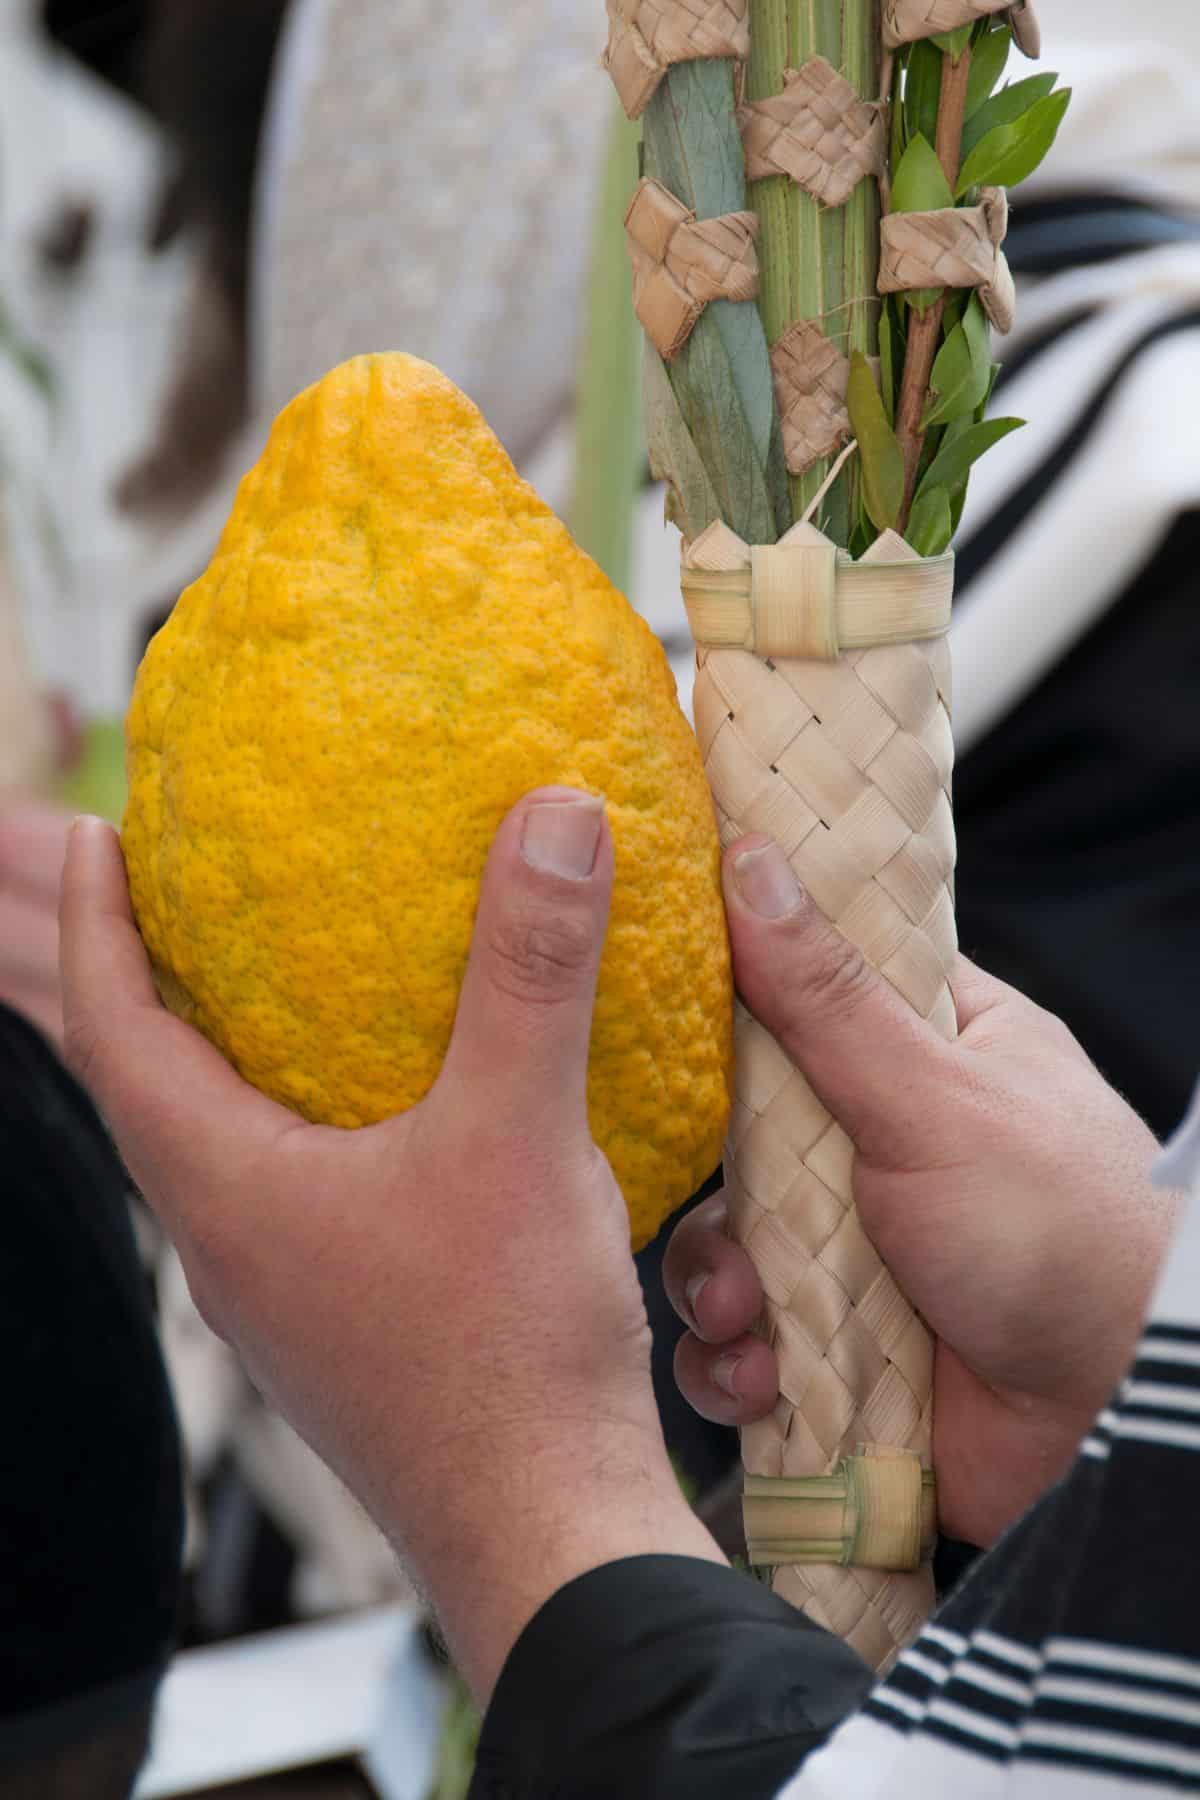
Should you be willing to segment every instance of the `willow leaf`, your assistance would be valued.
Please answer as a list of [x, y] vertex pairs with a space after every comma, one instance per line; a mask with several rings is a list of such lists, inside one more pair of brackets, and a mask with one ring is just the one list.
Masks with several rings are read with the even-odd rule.
[[893, 74], [889, 111], [891, 120], [890, 133], [889, 166], [893, 171], [899, 167], [907, 142], [905, 110], [903, 102], [903, 64], [898, 57]]
[[880, 381], [881, 393], [884, 409], [889, 425], [894, 425], [895, 387], [895, 372], [898, 360], [895, 356], [891, 307], [885, 299], [881, 308], [878, 329], [879, 335]]
[[643, 369], [643, 417], [651, 474], [668, 486], [667, 517], [679, 527], [685, 537], [693, 538], [721, 514], [718, 498], [684, 420], [665, 367], [656, 350], [647, 341]]
[[853, 431], [858, 442], [864, 503], [869, 517], [879, 532], [894, 527], [904, 500], [904, 468], [902, 452], [888, 419], [868, 360], [858, 351], [851, 354], [847, 396], [847, 405]]
[[[719, 516], [750, 543], [771, 543], [780, 533], [771, 491], [741, 401], [737, 380], [714, 314], [726, 303], [713, 303], [702, 316], [669, 373], [694, 444], [718, 500]], [[761, 342], [766, 359], [765, 336]]]
[[[786, 480], [767, 345], [757, 308], [753, 304], [718, 301], [705, 308], [684, 348], [664, 372], [676, 403], [677, 424], [658, 394], [655, 467], [671, 484], [679, 507], [689, 521], [715, 502], [715, 513], [750, 542], [771, 543], [789, 523]], [[744, 161], [734, 115], [732, 66], [724, 60], [698, 60], [675, 65], [660, 85], [643, 119], [644, 167], [702, 219], [745, 209]], [[680, 469], [670, 465], [674, 446], [684, 460]], [[694, 462], [698, 460], [707, 485], [697, 483]]]

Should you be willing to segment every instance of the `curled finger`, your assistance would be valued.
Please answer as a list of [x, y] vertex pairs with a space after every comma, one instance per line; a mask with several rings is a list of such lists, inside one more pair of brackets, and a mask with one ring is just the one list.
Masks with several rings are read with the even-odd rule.
[[757, 1272], [746, 1250], [727, 1236], [725, 1229], [726, 1211], [723, 1195], [717, 1194], [697, 1207], [675, 1227], [663, 1259], [663, 1281], [669, 1299], [677, 1315], [699, 1338], [711, 1344], [722, 1344], [750, 1330], [763, 1307], [763, 1293]]
[[684, 1398], [701, 1417], [730, 1427], [748, 1424], [767, 1415], [778, 1400], [778, 1368], [775, 1354], [760, 1338], [747, 1333], [728, 1342], [715, 1345], [703, 1342], [693, 1332], [686, 1332], [677, 1344], [674, 1367], [677, 1384]]

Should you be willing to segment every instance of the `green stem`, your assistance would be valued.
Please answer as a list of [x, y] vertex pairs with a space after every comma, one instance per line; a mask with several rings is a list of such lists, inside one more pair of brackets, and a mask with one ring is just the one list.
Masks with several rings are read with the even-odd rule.
[[574, 537], [622, 591], [628, 588], [634, 503], [644, 461], [641, 419], [641, 333], [633, 313], [622, 220], [637, 177], [637, 130], [617, 106], [601, 187], [586, 308], [586, 320], [575, 421], [575, 477], [567, 519]]
[[[749, 202], [760, 218], [759, 256], [763, 271], [759, 305], [769, 343], [774, 343], [795, 319], [815, 320], [840, 349], [877, 353], [878, 192], [874, 182], [862, 182], [842, 208], [823, 208], [793, 184], [780, 177], [749, 184]], [[753, 101], [782, 91], [784, 67], [799, 67], [813, 55], [823, 55], [866, 98], [877, 98], [880, 70], [877, 0], [750, 0], [751, 56], [747, 74], [747, 97]], [[828, 535], [847, 545], [858, 513], [856, 464], [852, 458], [823, 503], [821, 522]], [[789, 481], [792, 513], [798, 517], [808, 506], [828, 474], [829, 462], [825, 459]]]

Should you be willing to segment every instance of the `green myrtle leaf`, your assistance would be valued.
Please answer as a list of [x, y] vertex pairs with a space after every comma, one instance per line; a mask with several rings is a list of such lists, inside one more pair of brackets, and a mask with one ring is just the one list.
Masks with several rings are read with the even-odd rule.
[[864, 503], [871, 521], [880, 532], [896, 525], [904, 498], [904, 467], [901, 449], [886, 415], [881, 397], [869, 364], [860, 351], [851, 354], [847, 401], [852, 428], [858, 442]]
[[923, 491], [914, 503], [904, 536], [910, 546], [924, 557], [940, 555], [948, 548], [953, 533], [950, 497], [945, 487], [938, 486]]
[[1050, 95], [1058, 78], [1056, 72], [1044, 72], [1007, 85], [992, 96], [965, 123], [962, 137], [961, 156], [964, 160], [987, 133], [999, 125], [1015, 123], [1038, 100]]
[[923, 493], [940, 485], [950, 490], [962, 481], [975, 461], [996, 443], [1025, 423], [1014, 417], [967, 423], [965, 429], [955, 432], [953, 426], [949, 427], [937, 454], [926, 471], [919, 492]]
[[977, 400], [968, 398], [971, 388], [972, 369], [970, 349], [963, 326], [959, 323], [950, 330], [936, 356], [931, 373], [929, 397], [921, 421], [921, 430], [927, 430], [933, 425], [973, 412]]
[[1063, 89], [1034, 102], [1015, 122], [996, 126], [977, 143], [962, 165], [956, 190], [959, 197], [973, 187], [986, 184], [1012, 187], [1026, 179], [1038, 166], [1052, 145], [1070, 100], [1071, 89]]
[[988, 378], [985, 391], [975, 414], [976, 422], [980, 421], [985, 417], [997, 379], [1001, 370], [1001, 365], [994, 362], [990, 364]]
[[962, 322], [971, 349], [972, 363], [976, 373], [980, 399], [989, 394], [998, 365], [993, 365], [991, 358], [991, 343], [989, 327], [982, 303], [977, 293], [972, 293], [968, 299]]
[[[968, 477], [966, 473], [957, 482], [950, 485], [948, 489], [951, 509], [952, 535], [957, 532], [968, 492]], [[941, 430], [935, 453], [956, 443], [972, 426], [973, 421], [969, 418], [962, 418], [952, 422]], [[922, 479], [933, 460], [932, 454], [924, 463], [921, 472]]]
[[969, 119], [991, 94], [1004, 71], [1011, 46], [1011, 29], [1006, 23], [985, 33], [975, 44], [968, 78], [965, 105], [965, 116]]
[[951, 541], [958, 530], [965, 504], [968, 488], [968, 482], [965, 478], [950, 491], [951, 529]]
[[967, 24], [948, 32], [935, 34], [929, 41], [941, 51], [950, 56], [957, 62], [963, 52], [969, 45], [973, 29], [973, 24]]
[[990, 345], [986, 319], [977, 296], [972, 295], [963, 313], [962, 321], [949, 332], [934, 362], [930, 384], [931, 394], [922, 423], [922, 430], [963, 417], [973, 417], [988, 394], [991, 382]]
[[946, 290], [937, 288], [911, 290], [903, 293], [899, 296], [903, 303], [908, 306], [921, 317], [930, 306], [942, 298]]
[[904, 88], [904, 107], [907, 136], [911, 138], [920, 133], [930, 143], [935, 137], [942, 78], [943, 58], [929, 40], [919, 40], [911, 46], [906, 64]]
[[954, 196], [933, 146], [923, 134], [915, 134], [911, 138], [894, 174], [891, 193], [891, 211], [896, 212], [922, 212], [953, 206]]

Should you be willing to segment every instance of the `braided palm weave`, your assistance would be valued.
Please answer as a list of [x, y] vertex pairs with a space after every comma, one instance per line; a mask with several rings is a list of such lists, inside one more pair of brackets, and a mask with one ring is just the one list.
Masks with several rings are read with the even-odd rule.
[[1017, 46], [1027, 56], [1036, 59], [1040, 52], [1040, 31], [1032, 0], [883, 0], [882, 17], [883, 42], [886, 48], [893, 49], [909, 42], [946, 32], [995, 14], [1007, 14]]
[[891, 47], [952, 30], [987, 16], [1009, 10], [1013, 0], [883, 0], [882, 24], [885, 44]]
[[605, 0], [609, 23], [608, 42], [602, 58], [629, 118], [639, 117], [656, 90], [667, 68], [692, 59], [730, 58], [744, 62], [749, 54], [748, 0]]
[[752, 181], [776, 175], [786, 175], [823, 204], [833, 206], [844, 204], [862, 179], [881, 170], [886, 154], [886, 126], [882, 107], [862, 100], [850, 83], [821, 56], [813, 56], [799, 69], [784, 69], [782, 92], [740, 107], [737, 116], [745, 153], [747, 179]]
[[[952, 898], [954, 843], [949, 797], [953, 752], [948, 710], [949, 662], [945, 639], [849, 652], [835, 663], [766, 659], [738, 650], [699, 650], [694, 702], [696, 727], [724, 842], [757, 830], [779, 840], [801, 882], [823, 910], [923, 1017], [951, 1036], [956, 1016], [946, 977], [956, 946]], [[780, 1360], [781, 1398], [772, 1416], [743, 1432], [743, 1461], [750, 1474], [798, 1476], [828, 1472], [861, 1442], [911, 1448], [929, 1460], [933, 1350], [928, 1332], [896, 1286], [859, 1224], [851, 1196], [852, 1144], [766, 1030], [742, 1011], [737, 1034], [737, 1095], [726, 1154], [731, 1229], [752, 1255], [767, 1295], [766, 1326]], [[896, 1574], [832, 1565], [777, 1568], [774, 1589], [881, 1669], [910, 1640], [933, 1607], [931, 1571]]]

